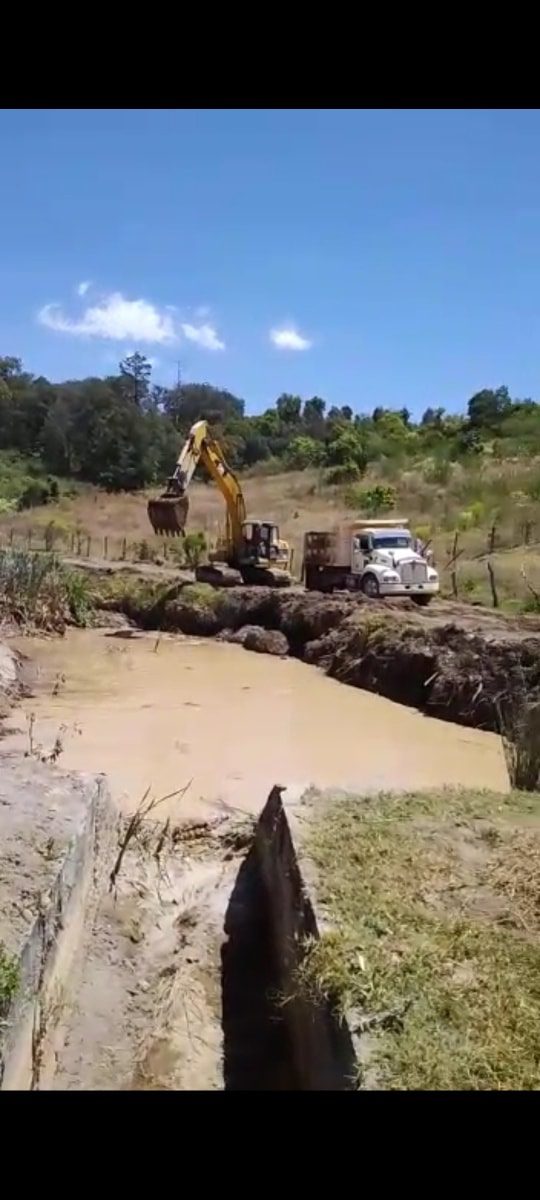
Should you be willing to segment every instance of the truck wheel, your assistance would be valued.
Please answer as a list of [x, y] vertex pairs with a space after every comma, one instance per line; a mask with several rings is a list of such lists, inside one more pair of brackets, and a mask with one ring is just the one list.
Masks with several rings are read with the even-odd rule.
[[379, 583], [375, 575], [368, 573], [362, 577], [361, 587], [364, 594], [370, 598], [375, 598], [379, 597], [380, 591]]
[[429, 594], [425, 595], [418, 594], [412, 597], [415, 603], [419, 606], [427, 606], [430, 602], [433, 597]]

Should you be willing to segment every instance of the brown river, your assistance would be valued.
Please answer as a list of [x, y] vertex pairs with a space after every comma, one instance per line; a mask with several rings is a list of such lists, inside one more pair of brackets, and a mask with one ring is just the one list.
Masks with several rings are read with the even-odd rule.
[[205, 816], [218, 803], [258, 812], [274, 782], [296, 791], [311, 785], [365, 791], [465, 784], [507, 791], [508, 781], [499, 737], [424, 717], [412, 710], [375, 695], [340, 684], [299, 661], [249, 653], [239, 646], [204, 640], [139, 634], [127, 640], [102, 630], [70, 631], [61, 639], [20, 639], [15, 643], [40, 669], [34, 695], [11, 715], [5, 750], [29, 748], [29, 716], [34, 713], [33, 738], [48, 753], [59, 734], [63, 749], [58, 763], [65, 768], [106, 773], [115, 799], [128, 811], [136, 806], [147, 789], [158, 798], [190, 784], [184, 798], [168, 800], [161, 810], [173, 816]]

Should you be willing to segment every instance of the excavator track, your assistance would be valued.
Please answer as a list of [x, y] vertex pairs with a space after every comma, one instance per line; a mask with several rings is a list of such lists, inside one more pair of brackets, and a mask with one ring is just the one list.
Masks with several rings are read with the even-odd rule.
[[196, 582], [207, 583], [215, 587], [230, 587], [242, 585], [243, 581], [240, 572], [224, 563], [206, 563], [197, 567], [195, 571]]
[[244, 584], [248, 586], [263, 586], [275, 588], [283, 588], [290, 587], [292, 583], [292, 579], [289, 573], [283, 569], [267, 567], [251, 566], [247, 565], [242, 567], [242, 575]]

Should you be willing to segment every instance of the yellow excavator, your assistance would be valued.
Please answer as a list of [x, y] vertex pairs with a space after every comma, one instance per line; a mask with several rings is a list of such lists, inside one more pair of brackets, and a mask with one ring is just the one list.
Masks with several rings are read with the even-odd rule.
[[155, 533], [168, 536], [184, 535], [189, 508], [188, 489], [198, 463], [203, 464], [223, 495], [226, 506], [226, 533], [219, 538], [216, 549], [209, 553], [209, 562], [196, 568], [196, 580], [219, 586], [230, 586], [237, 583], [270, 585], [276, 587], [288, 587], [292, 582], [290, 571], [291, 559], [288, 543], [279, 539], [279, 527], [272, 521], [247, 519], [245, 501], [239, 481], [227, 463], [219, 443], [212, 437], [206, 421], [200, 420], [193, 425], [179, 456], [175, 470], [161, 496], [148, 502], [148, 516]]

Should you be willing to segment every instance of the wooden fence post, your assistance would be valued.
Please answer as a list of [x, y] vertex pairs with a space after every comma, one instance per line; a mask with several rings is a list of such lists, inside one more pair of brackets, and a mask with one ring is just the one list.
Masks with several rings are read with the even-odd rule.
[[108, 557], [108, 537], [104, 535], [103, 544], [104, 554], [104, 558], [107, 559]]
[[488, 543], [488, 553], [493, 554], [495, 549], [496, 531], [496, 523], [494, 522], [489, 532]]
[[75, 535], [73, 531], [71, 534], [70, 544], [71, 554], [73, 554], [75, 549]]
[[78, 533], [77, 536], [77, 556], [81, 558], [82, 552], [82, 538], [80, 533]]
[[89, 536], [87, 537], [86, 550], [86, 557], [89, 558], [90, 556], [91, 541], [91, 537]]
[[127, 541], [126, 537], [124, 537], [122, 543], [122, 547], [121, 556], [122, 560], [126, 560], [127, 550]]
[[459, 532], [455, 532], [452, 555], [452, 566], [453, 568], [451, 573], [452, 593], [454, 598], [458, 599], [457, 573], [456, 568], [457, 550], [458, 546]]
[[13, 545], [14, 533], [14, 529], [10, 528], [9, 539], [9, 543], [11, 548]]
[[494, 573], [491, 561], [489, 559], [487, 562], [487, 567], [489, 578], [491, 590], [493, 607], [498, 609], [499, 605], [499, 601], [496, 586]]
[[32, 542], [32, 530], [30, 527], [27, 532], [27, 546], [28, 550], [31, 550]]

